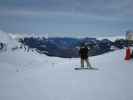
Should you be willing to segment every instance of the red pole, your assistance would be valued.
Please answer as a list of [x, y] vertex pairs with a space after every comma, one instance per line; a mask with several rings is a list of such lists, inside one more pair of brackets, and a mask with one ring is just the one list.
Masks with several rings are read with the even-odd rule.
[[126, 48], [126, 53], [125, 60], [130, 60], [131, 56], [131, 50], [128, 46], [128, 48]]

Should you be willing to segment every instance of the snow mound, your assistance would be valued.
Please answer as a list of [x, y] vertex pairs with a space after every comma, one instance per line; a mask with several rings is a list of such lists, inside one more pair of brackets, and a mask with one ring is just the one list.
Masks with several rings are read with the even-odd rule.
[[[6, 44], [8, 49], [10, 49], [16, 46], [19, 46], [20, 44], [15, 37], [16, 36], [10, 33], [7, 33], [3, 31], [0, 30], [0, 42], [1, 42]], [[13, 38], [13, 36], [14, 36], [14, 37]]]
[[0, 30], [0, 42], [7, 43], [8, 43], [10, 39], [7, 33]]

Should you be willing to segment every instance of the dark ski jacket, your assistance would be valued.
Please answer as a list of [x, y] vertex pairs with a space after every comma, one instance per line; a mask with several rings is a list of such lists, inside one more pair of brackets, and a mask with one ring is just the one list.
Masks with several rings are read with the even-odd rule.
[[81, 47], [79, 51], [79, 54], [81, 59], [88, 59], [88, 53], [89, 49], [86, 47]]

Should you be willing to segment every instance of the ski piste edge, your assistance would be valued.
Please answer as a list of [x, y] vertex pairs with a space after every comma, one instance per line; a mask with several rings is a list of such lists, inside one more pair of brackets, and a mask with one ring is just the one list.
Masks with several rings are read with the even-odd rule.
[[80, 68], [73, 68], [76, 70], [98, 70], [98, 68], [82, 68], [78, 67]]

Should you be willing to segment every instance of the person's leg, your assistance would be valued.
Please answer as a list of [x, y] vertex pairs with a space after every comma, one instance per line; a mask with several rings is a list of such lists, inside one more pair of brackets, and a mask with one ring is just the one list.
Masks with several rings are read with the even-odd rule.
[[84, 59], [81, 58], [81, 68], [84, 68]]
[[87, 64], [88, 69], [89, 68], [92, 68], [90, 63], [89, 60], [90, 59], [85, 59], [85, 60]]

